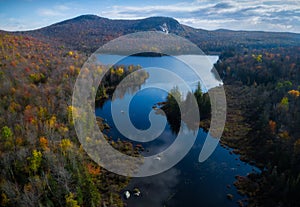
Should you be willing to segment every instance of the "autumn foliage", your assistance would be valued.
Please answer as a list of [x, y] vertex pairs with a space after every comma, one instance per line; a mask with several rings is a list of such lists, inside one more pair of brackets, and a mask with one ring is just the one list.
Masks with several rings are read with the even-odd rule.
[[[244, 134], [239, 133], [239, 138], [227, 138], [228, 143], [239, 150], [245, 159], [250, 160], [262, 169], [262, 173], [252, 173], [247, 177], [247, 181], [251, 181], [249, 185], [238, 185], [241, 191], [245, 192], [249, 197], [249, 206], [300, 206], [299, 196], [300, 182], [300, 126], [300, 91], [300, 49], [298, 45], [291, 47], [280, 47], [268, 49], [255, 49], [243, 48], [225, 52], [221, 56], [221, 60], [215, 66], [228, 89], [227, 94], [230, 94], [228, 107], [230, 113], [238, 111], [241, 116], [240, 119], [246, 129]], [[239, 132], [242, 128], [233, 126], [233, 129], [226, 129], [229, 131], [233, 130]], [[228, 117], [235, 116], [237, 114], [229, 114]], [[233, 94], [233, 90], [238, 91]]]
[[[112, 206], [116, 202], [123, 206], [117, 193], [128, 181], [106, 171], [102, 171], [85, 153], [77, 139], [73, 126], [72, 111], [75, 112], [71, 106], [72, 90], [76, 79], [82, 65], [86, 59], [86, 55], [79, 52], [48, 44], [30, 37], [12, 35], [0, 32], [0, 158], [0, 206], [68, 206], [72, 207], [87, 206]], [[107, 175], [116, 176], [116, 179], [106, 180]], [[118, 74], [122, 76], [122, 70], [118, 70]]]

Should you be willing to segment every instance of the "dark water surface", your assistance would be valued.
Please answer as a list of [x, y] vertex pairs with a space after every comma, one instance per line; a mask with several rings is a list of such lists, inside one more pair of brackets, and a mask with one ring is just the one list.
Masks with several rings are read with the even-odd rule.
[[[131, 196], [125, 203], [130, 207], [161, 207], [165, 206], [178, 207], [191, 207], [195, 206], [212, 207], [223, 207], [238, 206], [235, 201], [245, 199], [239, 195], [233, 185], [236, 175], [245, 175], [250, 172], [257, 169], [241, 161], [237, 155], [230, 153], [230, 149], [226, 149], [218, 145], [215, 151], [209, 159], [202, 163], [198, 163], [198, 158], [204, 142], [206, 138], [214, 140], [215, 139], [207, 135], [201, 128], [197, 134], [197, 138], [192, 148], [186, 156], [180, 162], [170, 169], [160, 174], [148, 177], [140, 178], [133, 178], [130, 182], [129, 186], [125, 189], [131, 191], [136, 187], [140, 189], [141, 193], [140, 197]], [[128, 113], [134, 126], [139, 129], [146, 129], [150, 127], [148, 116], [154, 104], [164, 101], [168, 93], [164, 90], [152, 88], [148, 88], [149, 84], [154, 85], [156, 83], [146, 81], [135, 94], [130, 90], [121, 96], [113, 100], [108, 100], [100, 107], [96, 108], [96, 115], [102, 117], [112, 128], [106, 133], [114, 139], [129, 140], [118, 131], [114, 124], [111, 113], [111, 104], [121, 104], [128, 99], [132, 99], [130, 103], [129, 112], [120, 111], [120, 116], [125, 113]], [[191, 71], [184, 64], [172, 57], [165, 56], [163, 57], [128, 57], [119, 62], [122, 64], [138, 64], [147, 70], [147, 67], [168, 67], [171, 71], [175, 71], [181, 77], [193, 88], [196, 86], [197, 80]], [[170, 146], [176, 138], [176, 134], [172, 132], [170, 125], [167, 123], [163, 132], [157, 139], [146, 143], [141, 143], [146, 150], [141, 153], [145, 156], [154, 155], [162, 151]], [[221, 83], [218, 80], [210, 77], [201, 79], [207, 84], [203, 87], [204, 91]], [[171, 89], [177, 83], [172, 83], [172, 80], [162, 80], [166, 77], [154, 77], [158, 84], [165, 84], [165, 88]], [[217, 61], [217, 56], [209, 57], [211, 64], [203, 66], [208, 74], [213, 63]], [[114, 62], [114, 57], [106, 57], [103, 59], [99, 58], [102, 62], [109, 63]], [[234, 197], [232, 201], [227, 199], [227, 194], [232, 194]], [[166, 118], [162, 115], [156, 115], [162, 119]], [[196, 60], [198, 57], [190, 57]], [[135, 145], [139, 142], [133, 142]]]

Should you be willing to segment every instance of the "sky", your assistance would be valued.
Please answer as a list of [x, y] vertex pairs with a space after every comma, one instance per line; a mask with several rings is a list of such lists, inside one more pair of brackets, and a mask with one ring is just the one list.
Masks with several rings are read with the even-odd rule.
[[0, 0], [0, 29], [8, 31], [21, 31], [35, 29], [43, 27], [84, 14], [92, 14], [113, 19], [138, 19], [153, 16], [164, 16], [173, 17], [181, 23], [192, 27], [210, 30], [220, 29], [243, 30], [252, 30], [300, 33], [300, 0], [227, 0], [223, 1], [215, 0], [188, 0], [186, 1], [172, 0], [110, 0], [30, 0]]

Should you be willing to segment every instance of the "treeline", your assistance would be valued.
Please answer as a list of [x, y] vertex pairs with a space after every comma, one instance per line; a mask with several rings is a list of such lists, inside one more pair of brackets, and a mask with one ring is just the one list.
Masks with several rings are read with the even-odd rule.
[[254, 50], [234, 51], [234, 49], [229, 51], [224, 52], [220, 57], [221, 59], [217, 65], [218, 71], [220, 75], [226, 82], [235, 81], [241, 81], [245, 85], [259, 85], [264, 84], [264, 85], [287, 81], [294, 82], [294, 85], [300, 82], [299, 65], [300, 47], [293, 47], [291, 48], [285, 48]]
[[241, 191], [250, 196], [249, 206], [300, 206], [300, 201], [299, 197], [300, 183], [300, 86], [300, 47], [294, 47], [290, 48], [283, 48], [264, 50], [246, 50], [241, 53], [230, 51], [223, 54], [221, 60], [216, 64], [216, 68], [227, 86], [227, 90], [239, 90], [247, 91], [247, 94], [239, 93], [237, 94], [226, 92], [237, 97], [229, 98], [228, 102], [232, 105], [235, 104], [231, 102], [239, 102], [242, 115], [245, 119], [243, 121], [249, 124], [250, 128], [246, 135], [239, 139], [225, 138], [234, 147], [240, 150], [241, 154], [261, 167], [263, 173], [259, 174], [251, 174], [245, 179], [240, 179], [237, 183]]
[[187, 120], [187, 128], [194, 130], [198, 128], [200, 123], [192, 123], [188, 122], [190, 113], [195, 113], [194, 111], [188, 110], [183, 112], [179, 111], [181, 106], [186, 105], [185, 108], [189, 109], [190, 104], [193, 104], [192, 99], [195, 98], [199, 109], [199, 115], [201, 120], [209, 119], [211, 115], [211, 106], [209, 97], [208, 93], [203, 93], [201, 87], [200, 82], [199, 82], [196, 89], [193, 93], [189, 92], [187, 93], [186, 97], [183, 97], [178, 87], [173, 88], [168, 94], [167, 98], [165, 102], [161, 103], [161, 109], [166, 113], [167, 119], [173, 132], [178, 133], [180, 129], [182, 119], [183, 120]]

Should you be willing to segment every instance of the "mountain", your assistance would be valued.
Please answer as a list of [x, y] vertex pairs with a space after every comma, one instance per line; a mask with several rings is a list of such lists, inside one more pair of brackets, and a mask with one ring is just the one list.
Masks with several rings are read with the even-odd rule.
[[167, 33], [172, 33], [186, 38], [198, 45], [204, 52], [209, 53], [221, 52], [227, 49], [236, 48], [269, 48], [283, 46], [300, 46], [300, 34], [288, 33], [264, 32], [240, 31], [221, 30], [209, 31], [201, 29], [197, 29], [181, 24], [175, 19], [167, 17], [153, 17], [137, 20], [113, 20], [93, 15], [83, 15], [75, 18], [63, 21], [40, 29], [23, 32], [16, 32], [19, 34], [31, 36], [54, 44], [86, 52], [92, 52], [102, 45], [111, 40], [120, 36], [131, 33], [141, 31], [163, 31]]

